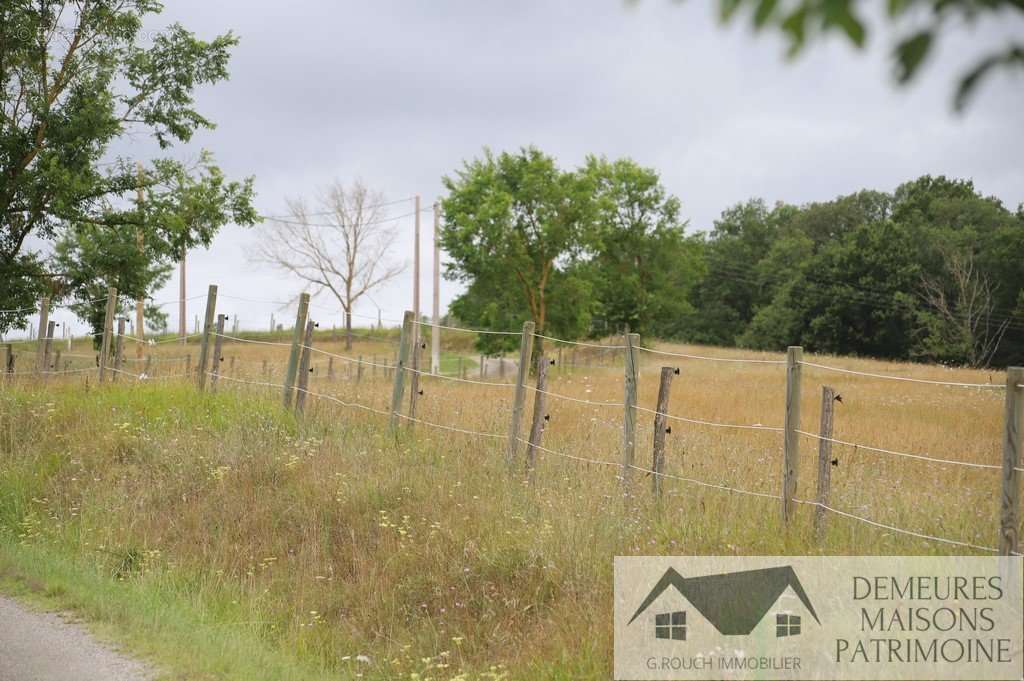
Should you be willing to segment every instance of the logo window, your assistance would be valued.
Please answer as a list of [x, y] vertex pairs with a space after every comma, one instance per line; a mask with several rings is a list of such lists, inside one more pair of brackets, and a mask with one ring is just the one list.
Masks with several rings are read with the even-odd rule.
[[782, 637], [798, 635], [801, 633], [801, 619], [799, 615], [778, 614], [776, 618], [776, 629], [777, 637]]
[[685, 611], [679, 611], [675, 612], [655, 615], [655, 636], [659, 639], [686, 640], [686, 615]]

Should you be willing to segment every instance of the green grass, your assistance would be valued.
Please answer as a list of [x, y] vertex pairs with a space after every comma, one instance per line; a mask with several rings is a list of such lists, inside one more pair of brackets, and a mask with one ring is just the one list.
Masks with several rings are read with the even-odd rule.
[[[781, 528], [776, 503], [683, 484], [669, 485], [660, 509], [645, 493], [624, 499], [613, 469], [543, 457], [533, 486], [506, 471], [503, 440], [483, 440], [422, 427], [393, 436], [380, 416], [313, 399], [303, 422], [278, 407], [279, 391], [199, 394], [189, 385], [123, 383], [111, 386], [9, 387], [0, 392], [0, 573], [24, 593], [41, 594], [49, 603], [76, 610], [137, 653], [167, 669], [171, 679], [499, 679], [606, 679], [611, 671], [612, 558], [616, 555], [847, 554], [947, 553], [946, 547], [835, 519], [823, 544], [814, 542], [810, 510], [802, 507], [790, 528]], [[485, 388], [436, 385], [428, 390], [419, 407], [424, 418], [457, 421], [480, 431], [503, 432], [508, 407]], [[574, 420], [560, 410], [551, 446], [587, 456], [616, 457], [619, 439], [594, 425], [585, 411]], [[699, 475], [720, 480], [737, 458], [716, 454], [717, 442], [696, 440], [679, 464], [719, 466]], [[885, 509], [897, 515], [911, 512], [915, 501], [889, 496]], [[387, 394], [389, 382], [366, 380], [360, 388]]]

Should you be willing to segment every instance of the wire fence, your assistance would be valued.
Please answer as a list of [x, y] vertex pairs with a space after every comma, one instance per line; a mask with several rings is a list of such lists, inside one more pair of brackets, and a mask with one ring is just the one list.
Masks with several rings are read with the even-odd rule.
[[[411, 332], [400, 336], [355, 332], [349, 336], [375, 352], [367, 357], [326, 350], [317, 344], [347, 339], [322, 329], [314, 342], [303, 342], [297, 331], [304, 326], [300, 320], [281, 337], [256, 331], [217, 332], [206, 322], [206, 332], [143, 339], [124, 334], [115, 336], [110, 328], [104, 333], [80, 334], [74, 340], [90, 344], [101, 339], [116, 357], [104, 364], [99, 353], [70, 352], [74, 342], [54, 337], [52, 327], [42, 338], [7, 340], [5, 381], [31, 377], [51, 381], [56, 377], [101, 378], [103, 373], [137, 382], [209, 379], [244, 386], [273, 388], [413, 425], [494, 441], [505, 441], [511, 451], [521, 446], [561, 459], [618, 470], [618, 478], [626, 482], [633, 473], [743, 496], [792, 503], [894, 533], [947, 545], [994, 553], [1006, 549], [903, 527], [839, 508], [826, 500], [803, 500], [790, 493], [771, 493], [636, 464], [627, 453], [620, 462], [567, 452], [513, 428], [507, 433], [498, 433], [416, 414], [417, 397], [424, 396], [417, 379], [458, 387], [502, 388], [508, 390], [523, 423], [527, 408], [520, 393], [533, 395], [535, 404], [549, 399], [595, 410], [590, 422], [623, 432], [627, 450], [640, 439], [634, 431], [638, 413], [653, 418], [655, 423], [683, 423], [703, 428], [763, 432], [773, 436], [784, 435], [783, 456], [788, 456], [792, 436], [883, 456], [948, 467], [1003, 472], [1003, 484], [1017, 484], [1017, 473], [1024, 473], [1019, 457], [1013, 465], [962, 460], [923, 452], [903, 451], [812, 432], [788, 423], [782, 426], [731, 422], [674, 413], [640, 405], [629, 389], [629, 366], [641, 355], [698, 362], [761, 365], [785, 369], [787, 376], [800, 367], [851, 376], [943, 387], [994, 390], [1011, 388], [1011, 393], [1024, 388], [1024, 383], [999, 384], [936, 380], [864, 371], [803, 360], [790, 361], [761, 357], [711, 356], [643, 346], [633, 343], [602, 343], [559, 338], [543, 334], [475, 329], [411, 319], [410, 327], [434, 334], [500, 335], [519, 338], [522, 346], [535, 339], [553, 344], [546, 351], [559, 353], [558, 369], [570, 376], [578, 368], [624, 371], [625, 400], [608, 400], [576, 395], [519, 379], [518, 362], [499, 357], [496, 367], [466, 351], [471, 345], [449, 353], [446, 371], [413, 360], [407, 355], [420, 353], [426, 345], [411, 347]], [[364, 381], [363, 371], [370, 371], [372, 380], [386, 379], [389, 389], [373, 395], [384, 404], [368, 404], [369, 393], [357, 390], [344, 398], [308, 388], [308, 377], [295, 375], [302, 355], [315, 376], [336, 379], [334, 360], [349, 368], [349, 380]], [[132, 341], [157, 351], [160, 346], [177, 343], [194, 350], [186, 354], [124, 358], [121, 348]], [[259, 348], [275, 354], [257, 360], [223, 355], [223, 345]], [[622, 363], [592, 364], [577, 361], [580, 351], [593, 358], [622, 354]], [[234, 371], [236, 360], [241, 365], [261, 365], [260, 379]], [[596, 415], [622, 409], [623, 424]], [[30, 369], [16, 368], [11, 358], [28, 356]], [[387, 404], [387, 392], [400, 394], [398, 403]], [[280, 369], [287, 375], [283, 382], [269, 380]], [[13, 347], [35, 343], [34, 351], [15, 351]], [[403, 376], [414, 381], [406, 398]], [[565, 348], [573, 351], [568, 362], [560, 359]], [[469, 377], [470, 369], [479, 372], [479, 378]], [[312, 359], [328, 360], [326, 368]], [[57, 341], [65, 342], [62, 355]], [[275, 306], [282, 301], [261, 301]], [[272, 324], [269, 334], [280, 331]]]

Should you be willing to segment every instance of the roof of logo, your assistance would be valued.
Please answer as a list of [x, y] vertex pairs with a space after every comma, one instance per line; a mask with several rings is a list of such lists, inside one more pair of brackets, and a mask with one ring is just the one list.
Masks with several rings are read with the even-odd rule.
[[651, 591], [630, 620], [630, 624], [650, 606], [668, 587], [673, 587], [680, 593], [723, 635], [747, 635], [755, 628], [787, 588], [791, 587], [803, 604], [820, 625], [820, 621], [792, 566], [786, 566], [714, 575], [686, 578], [670, 567]]

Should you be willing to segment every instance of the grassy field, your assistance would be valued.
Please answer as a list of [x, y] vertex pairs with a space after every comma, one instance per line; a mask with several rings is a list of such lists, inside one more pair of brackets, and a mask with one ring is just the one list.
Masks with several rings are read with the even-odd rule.
[[[385, 426], [391, 382], [383, 369], [364, 365], [363, 375], [338, 358], [330, 378], [325, 354], [316, 354], [305, 418], [300, 420], [279, 406], [285, 346], [233, 342], [225, 345], [225, 373], [216, 394], [200, 394], [178, 377], [189, 349], [169, 343], [145, 348], [154, 358], [147, 381], [121, 375], [116, 385], [97, 386], [94, 372], [48, 377], [19, 376], [0, 391], [0, 574], [10, 583], [81, 611], [180, 679], [610, 679], [612, 556], [638, 554], [939, 554], [972, 552], [832, 515], [824, 542], [814, 542], [811, 507], [799, 506], [796, 521], [783, 529], [777, 501], [669, 479], [662, 505], [652, 503], [647, 476], [635, 475], [635, 495], [624, 497], [614, 462], [620, 461], [622, 408], [595, 403], [622, 401], [621, 351], [586, 349], [573, 359], [567, 348], [548, 389], [588, 403], [549, 398], [544, 447], [594, 464], [542, 452], [534, 485], [508, 472], [503, 460], [512, 392], [508, 385], [478, 385], [423, 376], [417, 415], [423, 421], [491, 435], [471, 435], [417, 423], [392, 437]], [[817, 432], [821, 384], [840, 391], [834, 437], [851, 442], [977, 463], [1000, 464], [1003, 391], [904, 383], [804, 368], [802, 430]], [[997, 545], [999, 471], [942, 465], [836, 445], [832, 505], [837, 509], [899, 527], [985, 546]], [[675, 415], [740, 425], [782, 426], [785, 377], [782, 365], [722, 363], [642, 354], [639, 404], [653, 409], [660, 366], [679, 366], [669, 411]], [[666, 471], [680, 477], [774, 496], [780, 489], [782, 433], [672, 422]], [[1004, 374], [809, 356], [808, 361], [906, 377], [975, 383], [1002, 383]], [[384, 365], [394, 352], [394, 338], [359, 339], [350, 353], [324, 333], [316, 347]], [[469, 379], [477, 377], [471, 336], [446, 339], [444, 370], [454, 375], [461, 355]], [[798, 497], [813, 499], [818, 442], [802, 440]], [[782, 358], [721, 349], [658, 345], [660, 349], [717, 357]], [[641, 412], [638, 465], [650, 467], [652, 416]], [[77, 366], [89, 367], [89, 348], [75, 347]], [[285, 336], [250, 338], [278, 344]]]

